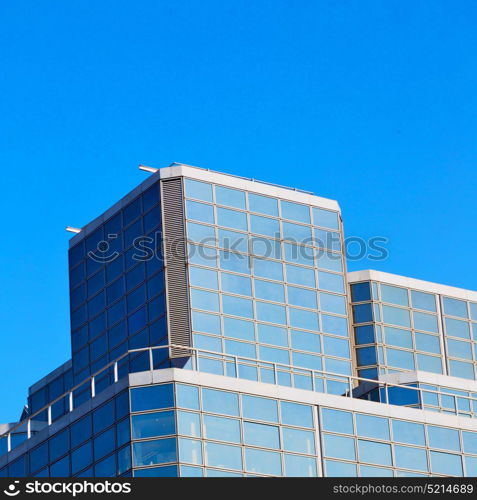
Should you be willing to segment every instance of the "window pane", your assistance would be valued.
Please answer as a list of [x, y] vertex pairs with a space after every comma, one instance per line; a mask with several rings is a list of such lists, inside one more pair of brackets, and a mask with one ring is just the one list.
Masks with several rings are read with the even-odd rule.
[[214, 224], [214, 210], [212, 205], [208, 205], [206, 204], [188, 200], [186, 203], [186, 207], [187, 215], [188, 219], [192, 219], [198, 221], [207, 223]]
[[414, 328], [418, 330], [422, 330], [437, 333], [438, 331], [437, 316], [419, 312], [413, 311]]
[[408, 306], [408, 298], [407, 289], [397, 287], [383, 284], [381, 284], [381, 301], [386, 302], [393, 304], [405, 306]]
[[427, 471], [428, 470], [426, 450], [424, 449], [400, 446], [396, 445], [394, 449], [395, 449], [395, 454], [396, 466], [408, 469], [411, 469]]
[[167, 384], [163, 385], [157, 385], [131, 389], [131, 407], [132, 411], [142, 411], [156, 409], [166, 408], [174, 406], [173, 395], [173, 388], [172, 384]]
[[283, 439], [283, 448], [288, 451], [303, 453], [308, 454], [314, 454], [315, 452], [314, 433], [310, 431], [306, 431], [302, 430], [283, 427], [282, 431]]
[[202, 464], [202, 456], [201, 441], [181, 438], [179, 438], [179, 458], [181, 462], [196, 464]]
[[469, 323], [463, 321], [450, 318], [445, 318], [445, 324], [446, 334], [450, 336], [465, 338], [470, 338], [470, 334]]
[[332, 229], [339, 229], [339, 225], [338, 214], [337, 212], [333, 212], [325, 209], [314, 207], [313, 210], [313, 220], [315, 225]]
[[380, 443], [362, 440], [358, 440], [359, 460], [365, 462], [383, 465], [392, 465], [391, 448], [389, 444]]
[[251, 282], [250, 278], [242, 276], [226, 273], [221, 273], [221, 284], [222, 290], [227, 292], [250, 296], [251, 294]]
[[191, 303], [192, 307], [196, 308], [210, 311], [215, 312], [219, 312], [219, 296], [215, 293], [202, 290], [195, 289], [191, 289], [190, 292], [191, 299]]
[[443, 300], [444, 309], [444, 313], [448, 315], [466, 318], [468, 317], [467, 308], [467, 303], [464, 301], [451, 298], [447, 297], [444, 297]]
[[212, 185], [207, 183], [194, 180], [190, 179], [185, 179], [186, 192], [186, 196], [200, 200], [212, 202]]
[[353, 302], [359, 302], [371, 300], [371, 296], [370, 283], [368, 282], [364, 282], [351, 285], [351, 293]]
[[253, 233], [269, 236], [275, 238], [280, 238], [280, 225], [278, 220], [272, 218], [255, 215], [250, 215], [250, 231]]
[[280, 476], [282, 472], [281, 469], [281, 463], [280, 454], [272, 452], [246, 448], [245, 452], [246, 470], [252, 472]]
[[218, 289], [218, 285], [217, 272], [210, 270], [197, 267], [193, 266], [189, 266], [189, 271], [190, 281], [191, 285], [199, 286], [205, 288]]
[[327, 460], [325, 461], [326, 477], [357, 477], [356, 470], [356, 465], [350, 463]]
[[432, 472], [442, 474], [448, 476], [448, 475], [459, 476], [463, 476], [462, 463], [460, 455], [456, 455], [432, 451], [430, 452], [431, 460], [431, 468]]
[[201, 437], [200, 414], [196, 413], [181, 411], [177, 411], [178, 425], [178, 433], [181, 434], [194, 437]]
[[217, 223], [218, 225], [240, 230], [247, 231], [247, 217], [245, 213], [223, 208], [217, 208]]
[[172, 438], [158, 440], [133, 443], [133, 457], [135, 466], [144, 466], [177, 461], [176, 450], [176, 440]]
[[353, 438], [344, 437], [340, 436], [330, 435], [324, 434], [324, 452], [326, 457], [340, 458], [350, 460], [356, 460], [355, 451], [355, 443]]
[[287, 329], [270, 325], [258, 324], [258, 334], [259, 342], [269, 344], [286, 347], [288, 346], [288, 333]]
[[284, 455], [285, 467], [285, 477], [317, 477], [316, 464], [316, 459], [312, 458], [295, 455], [286, 454]]
[[325, 272], [319, 271], [318, 274], [318, 278], [319, 288], [323, 290], [335, 292], [340, 293], [344, 293], [344, 289], [343, 280], [342, 276]]
[[227, 441], [237, 443], [241, 443], [240, 425], [240, 421], [235, 419], [226, 418], [209, 415], [204, 415], [204, 438], [222, 441]]
[[244, 422], [244, 440], [245, 444], [269, 448], [274, 448], [276, 449], [280, 448], [280, 443], [278, 427], [250, 422]]
[[436, 310], [436, 302], [435, 295], [433, 294], [412, 290], [411, 292], [412, 306], [413, 308], [425, 310], [435, 312]]
[[199, 409], [199, 391], [197, 387], [188, 385], [176, 384], [176, 394], [177, 406], [184, 408], [195, 409]]
[[230, 318], [225, 317], [223, 320], [224, 322], [224, 336], [253, 341], [255, 337], [254, 330], [254, 326], [252, 322], [240, 319]]
[[446, 450], [460, 451], [459, 433], [458, 430], [440, 427], [428, 426], [429, 446], [433, 448], [448, 449]]
[[333, 409], [323, 408], [322, 411], [322, 425], [324, 430], [348, 434], [353, 434], [353, 422], [352, 413]]
[[272, 422], [278, 422], [278, 418], [277, 401], [270, 399], [262, 398], [253, 396], [243, 395], [242, 398], [242, 409], [244, 418], [247, 418]]
[[168, 411], [164, 412], [158, 412], [150, 414], [140, 415], [132, 415], [132, 435], [134, 439], [139, 439], [167, 435], [175, 433], [175, 417], [173, 411]]
[[222, 205], [243, 209], [245, 209], [245, 192], [221, 186], [216, 186], [215, 189], [216, 199], [216, 203]]
[[383, 318], [384, 322], [389, 324], [407, 327], [410, 327], [410, 323], [409, 310], [405, 309], [402, 309], [390, 306], [382, 305], [383, 313]]
[[324, 293], [320, 293], [320, 309], [323, 311], [330, 312], [338, 314], [346, 315], [346, 306], [345, 297], [339, 295], [335, 295]]
[[281, 263], [272, 261], [254, 258], [253, 260], [254, 274], [261, 277], [266, 278], [283, 281], [283, 271]]
[[281, 214], [283, 218], [305, 223], [310, 224], [310, 213], [308, 205], [303, 205], [287, 201], [281, 200]]
[[204, 388], [202, 391], [202, 402], [204, 411], [229, 415], [238, 415], [238, 394], [227, 392]]
[[312, 407], [305, 405], [283, 401], [280, 403], [281, 407], [281, 417], [282, 423], [296, 426], [313, 428], [313, 420]]
[[264, 196], [252, 193], [248, 193], [249, 203], [249, 209], [254, 212], [261, 213], [274, 216], [278, 216], [278, 203], [277, 199]]
[[220, 467], [237, 470], [242, 470], [242, 455], [240, 447], [207, 442], [205, 444], [205, 461], [206, 465], [211, 466]]

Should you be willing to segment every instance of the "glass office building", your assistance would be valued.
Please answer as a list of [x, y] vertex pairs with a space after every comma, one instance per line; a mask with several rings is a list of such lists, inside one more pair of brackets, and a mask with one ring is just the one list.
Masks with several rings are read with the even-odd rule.
[[71, 317], [71, 359], [30, 387], [27, 404], [18, 422], [0, 426], [0, 477], [235, 476], [477, 476], [477, 398], [476, 365], [477, 293], [372, 271], [346, 273], [343, 227], [338, 203], [310, 193], [179, 164], [158, 170], [113, 207], [86, 226], [70, 240], [69, 261]]

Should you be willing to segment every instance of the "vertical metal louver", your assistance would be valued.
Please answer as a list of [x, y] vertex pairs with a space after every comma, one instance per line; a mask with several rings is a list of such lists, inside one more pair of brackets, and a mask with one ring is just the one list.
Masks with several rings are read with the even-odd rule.
[[[192, 345], [192, 338], [190, 321], [187, 274], [186, 257], [187, 248], [186, 247], [183, 196], [182, 178], [161, 181], [162, 198], [164, 259], [167, 300], [168, 333], [169, 343], [188, 347]], [[171, 358], [177, 358], [192, 355], [191, 351], [187, 349], [171, 348], [170, 353]]]

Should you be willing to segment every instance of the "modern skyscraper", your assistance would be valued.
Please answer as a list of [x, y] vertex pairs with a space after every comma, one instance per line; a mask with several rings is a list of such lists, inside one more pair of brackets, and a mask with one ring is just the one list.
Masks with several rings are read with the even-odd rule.
[[470, 476], [477, 475], [477, 400], [476, 363], [477, 293], [374, 271], [346, 272], [342, 221], [338, 202], [297, 190], [178, 164], [157, 171], [113, 207], [80, 230], [70, 241], [69, 262], [72, 359], [29, 388], [28, 403], [19, 422], [0, 426], [0, 477], [219, 476]]

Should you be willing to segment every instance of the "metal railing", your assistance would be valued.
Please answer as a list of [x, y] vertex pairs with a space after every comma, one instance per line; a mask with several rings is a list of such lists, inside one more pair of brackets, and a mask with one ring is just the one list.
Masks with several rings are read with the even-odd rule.
[[[170, 344], [163, 346], [148, 347], [130, 350], [106, 365], [98, 371], [17, 424], [0, 436], [0, 456], [2, 440], [6, 440], [3, 453], [8, 452], [25, 440], [95, 396], [130, 373], [150, 371], [166, 368], [179, 368], [245, 379], [359, 399], [365, 399], [385, 404], [423, 408], [423, 393], [434, 394], [453, 398], [454, 414], [469, 416], [469, 411], [459, 410], [459, 400], [467, 401], [470, 408], [474, 402], [477, 411], [477, 400], [469, 396], [450, 394], [444, 391], [436, 391], [416, 386], [399, 384], [382, 381], [265, 361], [186, 346]], [[180, 349], [188, 354], [182, 358], [169, 358], [170, 348]], [[63, 408], [63, 412], [57, 410], [58, 405]], [[449, 412], [447, 407], [444, 411]]]

